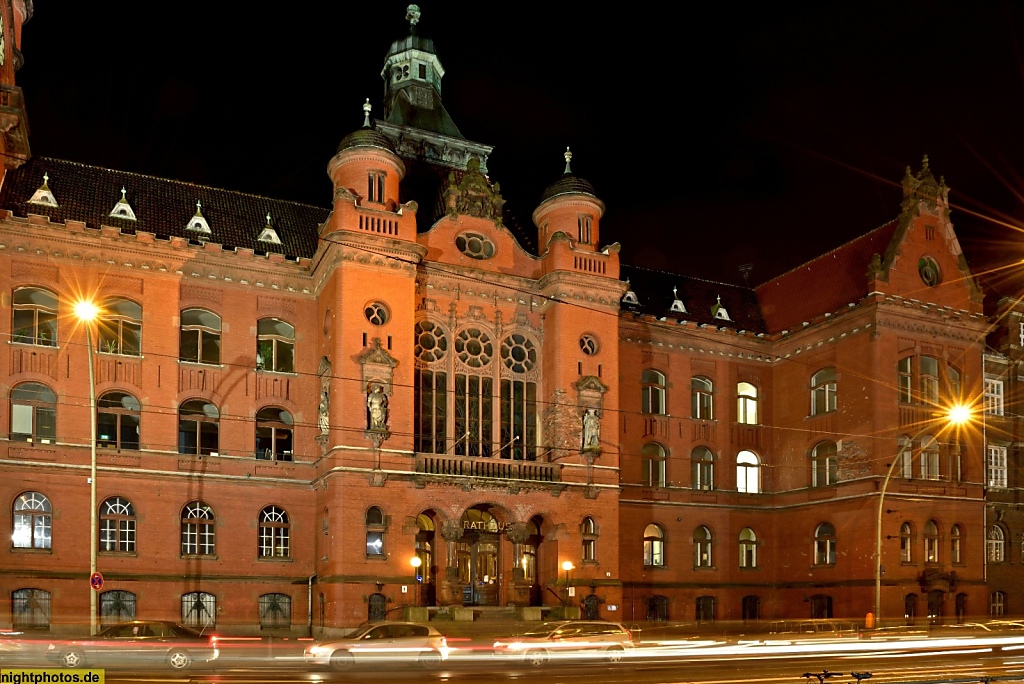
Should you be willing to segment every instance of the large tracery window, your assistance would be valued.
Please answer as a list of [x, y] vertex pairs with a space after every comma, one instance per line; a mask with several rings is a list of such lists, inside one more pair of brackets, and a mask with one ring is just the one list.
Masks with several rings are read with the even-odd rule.
[[447, 453], [446, 426], [448, 411], [447, 382], [448, 375], [441, 363], [446, 359], [448, 348], [448, 340], [444, 328], [427, 319], [416, 324], [415, 352], [417, 360], [415, 391], [416, 429], [416, 450], [425, 453]]
[[537, 362], [537, 351], [532, 341], [521, 334], [511, 334], [502, 341], [500, 351], [503, 364], [512, 374], [512, 379], [501, 379], [501, 421], [502, 457], [516, 459], [535, 460], [537, 435], [537, 384], [523, 376], [534, 370]]
[[456, 442], [453, 450], [457, 455], [491, 456], [493, 435], [492, 418], [493, 385], [491, 364], [494, 354], [494, 345], [487, 333], [475, 328], [467, 328], [459, 332], [455, 340], [455, 353], [458, 360], [464, 365], [466, 372], [456, 372], [454, 380], [455, 384], [454, 424], [455, 430], [453, 438]]

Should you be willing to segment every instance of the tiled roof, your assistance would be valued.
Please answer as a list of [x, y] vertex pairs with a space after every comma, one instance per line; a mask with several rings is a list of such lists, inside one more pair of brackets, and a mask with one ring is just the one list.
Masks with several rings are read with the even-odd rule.
[[894, 220], [880, 227], [757, 287], [756, 292], [768, 331], [774, 333], [791, 328], [825, 313], [832, 313], [851, 303], [859, 302], [867, 293], [867, 272], [874, 253], [884, 256], [899, 222]]
[[[202, 202], [202, 214], [211, 228], [211, 234], [202, 236], [204, 240], [230, 247], [252, 249], [256, 252], [278, 252], [290, 257], [311, 257], [317, 248], [319, 227], [328, 217], [329, 209], [255, 195], [43, 157], [35, 157], [18, 169], [8, 173], [0, 200], [0, 206], [20, 216], [31, 214], [45, 215], [58, 222], [70, 220], [81, 221], [94, 228], [104, 225], [118, 227], [124, 232], [147, 231], [160, 237], [179, 236], [196, 242], [202, 234], [185, 229], [195, 212], [197, 199]], [[43, 182], [44, 172], [49, 176], [48, 184], [59, 205], [55, 208], [27, 202]], [[121, 187], [126, 188], [126, 198], [137, 218], [136, 222], [108, 215], [121, 196]], [[256, 241], [266, 224], [268, 212], [282, 245]]]
[[[630, 290], [636, 294], [639, 304], [633, 305], [623, 301], [621, 307], [623, 311], [631, 311], [670, 320], [682, 320], [757, 333], [766, 331], [753, 289], [623, 264], [621, 268], [621, 278], [629, 280]], [[716, 319], [711, 309], [718, 303], [719, 297], [731, 320]], [[673, 287], [688, 313], [678, 313], [670, 310], [674, 299]]]

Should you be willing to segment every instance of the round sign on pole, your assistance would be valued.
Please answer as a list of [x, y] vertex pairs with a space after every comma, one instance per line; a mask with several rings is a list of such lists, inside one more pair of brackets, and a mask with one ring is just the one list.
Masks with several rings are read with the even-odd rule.
[[95, 591], [99, 591], [102, 587], [104, 583], [104, 579], [101, 573], [95, 571], [90, 577], [89, 581], [91, 586]]

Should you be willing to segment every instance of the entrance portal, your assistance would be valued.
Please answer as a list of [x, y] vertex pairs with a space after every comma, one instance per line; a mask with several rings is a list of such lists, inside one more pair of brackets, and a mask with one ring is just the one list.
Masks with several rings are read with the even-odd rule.
[[464, 533], [456, 549], [458, 573], [463, 588], [462, 605], [493, 606], [499, 605], [500, 575], [500, 536], [498, 523], [489, 512], [477, 509], [468, 509], [462, 517]]

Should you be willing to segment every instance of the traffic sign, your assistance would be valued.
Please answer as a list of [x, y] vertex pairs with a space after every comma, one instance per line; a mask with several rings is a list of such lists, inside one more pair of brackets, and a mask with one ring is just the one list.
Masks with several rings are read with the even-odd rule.
[[89, 579], [90, 584], [93, 590], [98, 591], [102, 589], [104, 582], [104, 578], [100, 572], [93, 572]]

